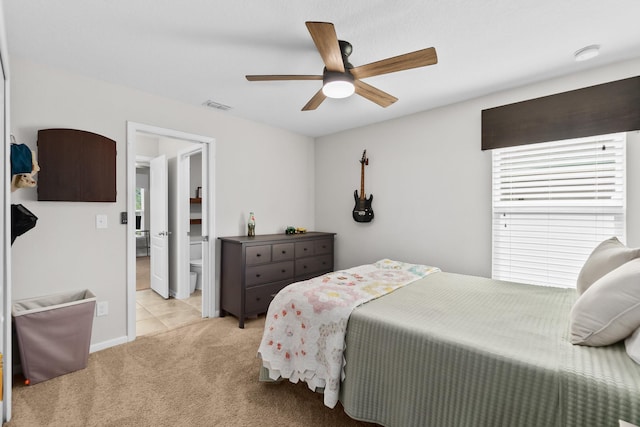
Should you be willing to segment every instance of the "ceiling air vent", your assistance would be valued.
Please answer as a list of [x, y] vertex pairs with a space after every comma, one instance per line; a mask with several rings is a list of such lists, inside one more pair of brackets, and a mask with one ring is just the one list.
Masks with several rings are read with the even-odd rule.
[[216, 102], [211, 100], [206, 100], [202, 105], [206, 107], [220, 110], [225, 111], [227, 111], [233, 108], [227, 105]]

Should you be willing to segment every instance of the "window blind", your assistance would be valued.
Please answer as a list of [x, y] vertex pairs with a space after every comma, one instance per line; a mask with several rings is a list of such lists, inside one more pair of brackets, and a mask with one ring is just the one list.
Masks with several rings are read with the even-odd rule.
[[535, 144], [493, 150], [493, 241], [492, 276], [497, 279], [551, 286], [574, 287], [577, 276], [586, 259], [598, 243], [614, 235], [624, 242], [626, 234], [625, 212], [626, 208], [625, 168], [626, 162], [626, 133], [618, 133], [593, 137]]

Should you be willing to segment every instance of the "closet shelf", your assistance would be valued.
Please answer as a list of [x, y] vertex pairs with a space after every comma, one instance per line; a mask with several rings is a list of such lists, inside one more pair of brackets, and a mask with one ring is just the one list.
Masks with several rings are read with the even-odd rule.
[[193, 204], [201, 204], [202, 200], [202, 198], [190, 198], [190, 203]]
[[203, 221], [199, 218], [193, 218], [191, 219], [190, 220], [190, 224], [201, 224], [202, 222]]

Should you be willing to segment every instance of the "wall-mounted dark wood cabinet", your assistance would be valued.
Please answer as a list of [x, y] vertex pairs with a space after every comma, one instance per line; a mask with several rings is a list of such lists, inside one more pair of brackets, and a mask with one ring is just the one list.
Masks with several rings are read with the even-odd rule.
[[38, 162], [41, 169], [38, 173], [38, 179], [37, 192], [39, 201], [72, 201], [95, 202], [116, 202], [116, 142], [101, 135], [85, 131], [70, 129], [45, 129], [38, 131]]

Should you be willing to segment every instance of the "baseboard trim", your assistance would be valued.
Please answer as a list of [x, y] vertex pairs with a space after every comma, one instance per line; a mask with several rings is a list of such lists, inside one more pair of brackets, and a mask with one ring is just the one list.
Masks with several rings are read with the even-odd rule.
[[129, 342], [126, 336], [122, 336], [117, 338], [90, 345], [90, 353], [102, 350], [115, 346]]

